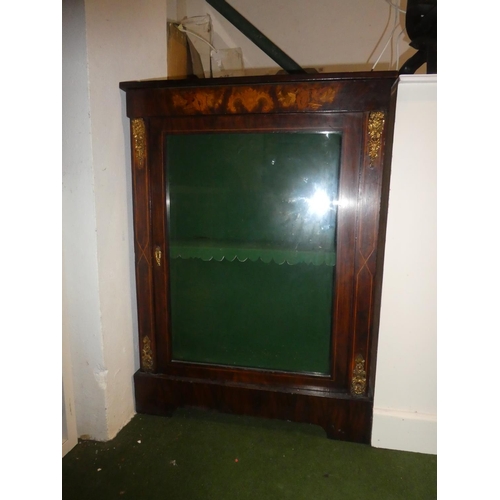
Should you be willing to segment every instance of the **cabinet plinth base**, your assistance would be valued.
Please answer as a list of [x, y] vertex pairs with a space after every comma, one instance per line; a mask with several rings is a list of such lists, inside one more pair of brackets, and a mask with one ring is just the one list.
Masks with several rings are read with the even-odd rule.
[[345, 394], [322, 390], [309, 390], [262, 385], [254, 385], [195, 379], [158, 374], [152, 374], [139, 371], [134, 374], [136, 409], [138, 413], [170, 416], [175, 408], [194, 407], [228, 413], [293, 421], [318, 425], [324, 428], [329, 438], [366, 444], [370, 444], [373, 403], [369, 398], [356, 398]]

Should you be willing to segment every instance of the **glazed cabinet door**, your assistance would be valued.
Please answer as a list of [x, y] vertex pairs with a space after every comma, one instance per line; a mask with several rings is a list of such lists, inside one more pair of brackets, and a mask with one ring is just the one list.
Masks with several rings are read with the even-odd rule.
[[162, 144], [161, 177], [157, 183], [164, 188], [153, 202], [155, 244], [165, 257], [162, 269], [156, 269], [155, 292], [163, 338], [161, 371], [184, 375], [196, 371], [225, 379], [229, 372], [231, 379], [250, 379], [259, 371], [266, 371], [268, 377], [285, 381], [298, 375], [329, 387], [345, 387], [347, 378], [348, 336], [351, 309], [354, 233], [348, 229], [355, 223], [352, 197], [357, 195], [353, 189], [359, 165], [360, 137], [343, 133], [346, 128], [358, 129], [355, 124], [363, 117], [350, 115], [322, 117], [305, 115], [288, 120], [279, 128], [280, 116], [261, 116], [251, 124], [248, 119], [221, 117], [207, 125], [204, 120], [196, 119], [197, 130], [188, 122], [151, 120], [152, 141]]

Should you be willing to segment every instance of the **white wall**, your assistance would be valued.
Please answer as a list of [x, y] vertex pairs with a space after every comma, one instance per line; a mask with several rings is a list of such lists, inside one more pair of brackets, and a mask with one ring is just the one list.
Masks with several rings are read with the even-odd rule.
[[124, 94], [118, 89], [119, 81], [166, 76], [166, 2], [162, 0], [63, 0], [63, 241], [67, 326], [71, 340], [78, 434], [101, 440], [111, 439], [135, 413], [132, 377], [138, 366], [137, 337], [131, 195], [129, 122], [125, 115]]
[[384, 268], [372, 440], [373, 446], [427, 453], [437, 454], [437, 209], [437, 117], [436, 104], [437, 84], [435, 75], [402, 76], [398, 88]]
[[77, 424], [80, 434], [90, 434], [103, 439], [107, 434], [105, 394], [94, 381], [93, 376], [94, 367], [103, 365], [103, 358], [98, 281], [98, 266], [96, 221], [91, 142], [90, 104], [89, 99], [84, 3], [80, 0], [64, 0], [63, 5], [63, 93], [62, 97], [63, 111], [62, 123], [63, 174], [63, 302], [65, 321], [64, 327], [71, 344]]

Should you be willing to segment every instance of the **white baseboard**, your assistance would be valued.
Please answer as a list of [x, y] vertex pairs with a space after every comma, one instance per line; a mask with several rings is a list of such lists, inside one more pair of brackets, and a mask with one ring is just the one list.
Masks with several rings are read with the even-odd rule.
[[62, 440], [62, 458], [78, 444], [78, 440], [77, 438], [72, 436], [71, 438]]
[[374, 408], [372, 434], [372, 441], [371, 443], [373, 447], [430, 454], [437, 455], [437, 416], [425, 414]]

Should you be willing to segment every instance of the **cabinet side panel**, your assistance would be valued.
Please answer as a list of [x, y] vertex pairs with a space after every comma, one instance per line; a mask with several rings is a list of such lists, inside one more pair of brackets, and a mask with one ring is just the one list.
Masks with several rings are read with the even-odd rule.
[[377, 352], [381, 304], [381, 300], [385, 247], [388, 211], [392, 155], [397, 93], [398, 85], [395, 83], [391, 91], [390, 105], [387, 120], [383, 162], [383, 168], [381, 185], [379, 226], [378, 233], [377, 257], [374, 289], [373, 293], [374, 297], [374, 306], [373, 323], [371, 336], [369, 376], [368, 381], [368, 393], [372, 398], [374, 395], [374, 389], [377, 358]]
[[147, 136], [146, 123], [142, 118], [131, 120], [132, 171], [134, 214], [134, 237], [135, 259], [137, 291], [138, 319], [140, 350], [140, 365], [142, 371], [154, 371], [156, 364], [155, 356], [154, 315], [152, 289], [152, 251], [149, 199], [150, 195], [148, 158], [147, 151]]
[[386, 110], [381, 111], [374, 111], [367, 113], [364, 129], [364, 156], [359, 179], [357, 232], [355, 254], [354, 299], [354, 326], [352, 343], [353, 347], [351, 362], [351, 393], [355, 396], [364, 396], [368, 394], [368, 375], [371, 363], [370, 352], [371, 337], [376, 309], [375, 293], [378, 248], [380, 243], [378, 236], [380, 216], [384, 144], [388, 118]]

